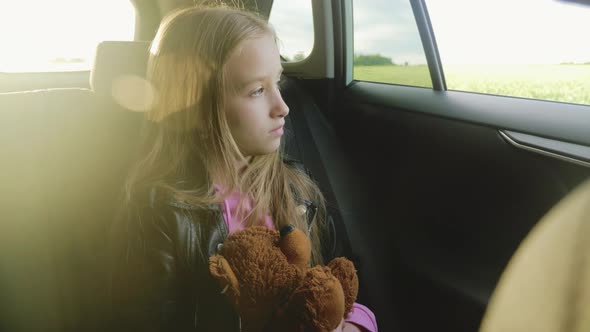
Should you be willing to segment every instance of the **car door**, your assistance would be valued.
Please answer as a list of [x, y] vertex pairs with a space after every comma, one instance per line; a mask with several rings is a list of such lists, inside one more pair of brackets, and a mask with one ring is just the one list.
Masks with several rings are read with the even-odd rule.
[[[382, 286], [395, 310], [394, 314], [378, 313], [383, 328], [396, 326], [405, 331], [443, 330], [448, 331], [476, 331], [488, 300], [503, 269], [522, 239], [546, 211], [589, 175], [590, 157], [590, 99], [588, 95], [590, 52], [576, 41], [576, 30], [583, 17], [590, 20], [590, 9], [578, 4], [539, 1], [517, 4], [505, 2], [427, 1], [345, 1], [341, 10], [345, 15], [341, 27], [345, 31], [341, 51], [345, 62], [339, 79], [345, 83], [336, 93], [333, 123], [346, 151], [366, 184], [373, 200], [374, 216], [364, 221], [379, 257]], [[423, 72], [411, 72], [413, 64], [399, 63], [371, 73], [371, 66], [363, 66], [353, 54], [374, 45], [363, 40], [371, 31], [387, 30], [407, 32], [402, 36], [385, 34], [373, 40], [394, 44], [391, 52], [403, 59], [404, 43], [420, 42], [424, 53]], [[528, 50], [550, 53], [553, 47], [568, 48], [555, 53], [556, 60]], [[476, 59], [485, 55], [478, 47], [499, 51], [489, 58]], [[554, 20], [553, 32], [543, 26], [549, 16]], [[404, 75], [421, 78], [427, 74], [427, 80], [413, 82]], [[388, 69], [399, 72], [390, 77], [384, 77]]]

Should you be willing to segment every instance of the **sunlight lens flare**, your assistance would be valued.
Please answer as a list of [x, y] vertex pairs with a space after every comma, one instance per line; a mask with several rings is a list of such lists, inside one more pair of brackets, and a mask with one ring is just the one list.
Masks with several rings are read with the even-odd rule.
[[140, 77], [132, 75], [123, 75], [113, 80], [111, 93], [115, 102], [126, 109], [137, 112], [146, 112], [151, 109], [155, 101], [156, 91], [149, 81]]

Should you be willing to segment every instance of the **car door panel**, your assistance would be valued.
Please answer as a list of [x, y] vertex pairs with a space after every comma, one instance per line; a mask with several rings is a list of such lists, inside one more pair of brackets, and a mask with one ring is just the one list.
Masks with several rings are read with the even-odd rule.
[[[357, 83], [335, 98], [341, 101], [333, 123], [346, 151], [366, 183], [377, 204], [377, 219], [368, 220], [365, 224], [381, 254], [379, 261], [389, 267], [385, 272], [393, 284], [390, 297], [400, 314], [395, 317], [402, 322], [391, 322], [392, 317], [381, 317], [383, 326], [401, 325], [405, 331], [419, 331], [436, 328], [451, 331], [475, 331], [500, 274], [520, 242], [545, 212], [590, 174], [589, 169], [580, 164], [513, 147], [501, 134], [507, 128], [560, 138], [570, 142], [589, 142], [583, 123], [588, 118], [586, 106], [544, 102], [457, 92], [440, 92], [427, 89], [364, 83]], [[563, 109], [563, 118], [550, 113], [555, 105]], [[578, 144], [578, 150], [588, 147]]]

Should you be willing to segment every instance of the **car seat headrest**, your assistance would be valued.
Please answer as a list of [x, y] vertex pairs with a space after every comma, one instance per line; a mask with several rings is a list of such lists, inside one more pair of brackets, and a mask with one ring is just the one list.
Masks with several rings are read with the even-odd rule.
[[[108, 97], [112, 97], [118, 103], [130, 104], [132, 105], [121, 105], [131, 109], [143, 107], [139, 104], [145, 103], [146, 86], [147, 84], [145, 80], [150, 44], [149, 42], [137, 41], [104, 41], [97, 46], [95, 58], [90, 78], [90, 85], [92, 90], [98, 95]], [[136, 97], [140, 95], [141, 98]]]
[[102, 95], [111, 93], [113, 81], [122, 76], [133, 76], [145, 78], [149, 52], [150, 43], [141, 41], [103, 41], [97, 47], [93, 66], [90, 78], [90, 85], [94, 92]]

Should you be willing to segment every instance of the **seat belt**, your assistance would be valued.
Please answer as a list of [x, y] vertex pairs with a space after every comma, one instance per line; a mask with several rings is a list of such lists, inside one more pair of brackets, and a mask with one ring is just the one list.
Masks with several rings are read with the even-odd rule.
[[302, 162], [307, 172], [318, 185], [326, 200], [326, 205], [328, 217], [326, 224], [328, 231], [334, 233], [334, 241], [331, 245], [331, 248], [327, 248], [331, 257], [345, 256], [355, 260], [355, 263], [361, 263], [354, 259], [346, 229], [342, 220], [341, 212], [327, 174], [327, 172], [317, 147], [316, 141], [310, 128], [309, 119], [309, 112], [321, 112], [310, 96], [300, 88], [295, 80], [287, 78], [284, 87], [284, 97], [285, 101], [290, 108], [289, 119], [293, 136], [288, 133], [287, 139], [291, 140], [284, 149], [287, 155]]

